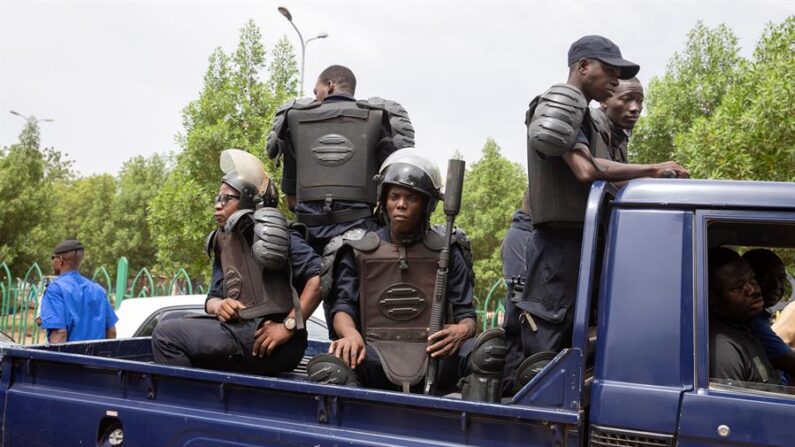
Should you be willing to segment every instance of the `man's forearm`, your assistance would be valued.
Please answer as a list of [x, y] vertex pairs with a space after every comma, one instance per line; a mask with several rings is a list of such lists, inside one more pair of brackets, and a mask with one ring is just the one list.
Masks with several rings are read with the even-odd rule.
[[[306, 283], [302, 291], [299, 299], [300, 301], [301, 310], [304, 321], [308, 321], [309, 318], [319, 305], [321, 301], [320, 290], [320, 276], [312, 276]], [[289, 314], [294, 317], [295, 311], [293, 310]]]
[[349, 335], [354, 331], [357, 332], [353, 318], [345, 312], [338, 312], [334, 315], [333, 322], [333, 326], [335, 331], [340, 337], [344, 338]]
[[109, 339], [115, 339], [117, 336], [117, 332], [115, 326], [113, 326], [111, 327], [106, 329], [106, 338]]

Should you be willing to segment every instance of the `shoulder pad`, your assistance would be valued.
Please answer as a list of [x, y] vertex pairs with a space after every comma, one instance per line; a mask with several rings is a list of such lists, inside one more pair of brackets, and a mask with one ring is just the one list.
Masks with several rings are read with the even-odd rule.
[[365, 100], [360, 100], [356, 102], [359, 107], [381, 110], [386, 112], [387, 116], [393, 144], [396, 149], [400, 149], [415, 146], [414, 138], [415, 132], [406, 109], [398, 102], [377, 97], [372, 97]]
[[246, 216], [250, 217], [254, 211], [250, 209], [246, 209], [242, 210], [239, 210], [233, 213], [227, 220], [224, 226], [224, 232], [230, 232], [235, 230], [239, 223], [243, 221]]
[[552, 156], [560, 156], [574, 146], [577, 136], [588, 106], [584, 96], [580, 90], [567, 84], [555, 84], [539, 98], [537, 106], [528, 128], [528, 139], [529, 147], [543, 155]]
[[291, 99], [280, 106], [276, 111], [274, 117], [271, 131], [267, 138], [266, 151], [269, 158], [274, 159], [283, 153], [284, 149], [284, 140], [283, 136], [286, 125], [286, 116], [288, 111], [292, 109], [303, 109], [317, 107], [320, 103], [315, 101], [310, 98]]
[[[434, 225], [427, 231], [423, 241], [424, 245], [428, 248], [435, 251], [441, 251], [444, 246], [444, 242], [445, 225]], [[451, 245], [458, 245], [465, 250], [471, 250], [471, 244], [464, 230], [456, 227], [453, 230], [451, 241]]]
[[215, 245], [217, 232], [220, 230], [216, 229], [209, 233], [206, 239], [205, 244], [205, 251], [209, 258], [212, 259], [214, 254]]
[[353, 229], [331, 239], [324, 249], [321, 259], [320, 288], [321, 294], [321, 298], [324, 299], [328, 296], [334, 281], [334, 266], [337, 255], [342, 247], [347, 245], [358, 251], [367, 252], [374, 250], [380, 245], [380, 239], [375, 232], [369, 232], [363, 229]]

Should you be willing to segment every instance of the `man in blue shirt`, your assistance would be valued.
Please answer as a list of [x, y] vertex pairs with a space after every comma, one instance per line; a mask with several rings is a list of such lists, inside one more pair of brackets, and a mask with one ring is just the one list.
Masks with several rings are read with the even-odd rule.
[[84, 247], [79, 240], [65, 240], [55, 247], [52, 258], [53, 269], [58, 278], [47, 287], [41, 302], [41, 315], [42, 327], [47, 330], [48, 341], [52, 343], [109, 338], [116, 338], [115, 324], [118, 318], [109, 303], [106, 291], [97, 284], [81, 275], [79, 269], [84, 256]]

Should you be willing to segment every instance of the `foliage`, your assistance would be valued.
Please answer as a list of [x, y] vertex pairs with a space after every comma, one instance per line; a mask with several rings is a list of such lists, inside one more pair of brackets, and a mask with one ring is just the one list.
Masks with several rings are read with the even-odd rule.
[[[48, 258], [51, 247], [45, 248], [50, 239], [49, 234], [52, 225], [50, 219], [51, 210], [55, 202], [53, 191], [57, 182], [72, 178], [71, 161], [64, 160], [61, 153], [52, 148], [41, 149], [38, 122], [32, 115], [28, 120], [19, 137], [19, 143], [0, 150], [0, 195], [3, 199], [3, 211], [0, 215], [0, 260], [7, 263], [15, 269], [23, 268], [35, 262], [43, 263]], [[13, 270], [12, 274], [21, 276], [24, 272]]]
[[677, 136], [676, 145], [679, 158], [687, 163], [688, 168], [698, 177], [790, 181], [795, 181], [795, 90], [795, 76], [792, 71], [792, 66], [795, 61], [795, 16], [791, 16], [781, 24], [768, 26], [755, 51], [753, 58], [731, 86], [712, 115], [695, 120], [689, 130]]
[[693, 121], [700, 117], [710, 116], [721, 102], [726, 92], [735, 79], [742, 63], [736, 36], [725, 24], [711, 29], [700, 22], [688, 34], [688, 38], [684, 51], [675, 53], [668, 65], [666, 72], [662, 78], [654, 78], [648, 83], [645, 100], [646, 113], [637, 124], [630, 146], [630, 154], [634, 162], [645, 163], [658, 162], [671, 159], [675, 154], [675, 137], [688, 129]]
[[[456, 221], [457, 226], [465, 230], [472, 244], [474, 269], [476, 277], [476, 285], [475, 296], [480, 300], [485, 298], [492, 284], [502, 276], [502, 264], [500, 252], [501, 243], [510, 225], [513, 213], [520, 206], [527, 183], [526, 173], [520, 164], [509, 161], [502, 155], [500, 147], [493, 139], [489, 138], [484, 145], [481, 158], [469, 166], [465, 175], [461, 211]], [[438, 222], [441, 215], [436, 215], [434, 221]]]
[[209, 265], [203, 251], [204, 239], [212, 227], [212, 198], [217, 192], [221, 175], [218, 165], [220, 151], [229, 148], [243, 149], [264, 159], [266, 169], [277, 182], [280, 174], [264, 156], [265, 143], [275, 111], [282, 102], [296, 95], [296, 77], [298, 72], [291, 45], [283, 38], [275, 46], [269, 69], [271, 76], [265, 82], [260, 79], [267, 64], [266, 53], [259, 30], [252, 20], [241, 28], [239, 44], [234, 53], [228, 54], [219, 48], [212, 53], [204, 80], [204, 87], [198, 98], [187, 105], [183, 111], [183, 125], [186, 133], [177, 138], [184, 150], [175, 156], [174, 168], [153, 200], [150, 213], [147, 217], [157, 250], [157, 262], [162, 269], [171, 271], [182, 265], [192, 272], [208, 271]]

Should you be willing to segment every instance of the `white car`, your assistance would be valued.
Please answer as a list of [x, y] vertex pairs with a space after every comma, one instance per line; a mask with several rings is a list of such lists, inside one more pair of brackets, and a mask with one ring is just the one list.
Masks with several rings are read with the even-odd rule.
[[[177, 295], [175, 296], [149, 297], [125, 299], [116, 313], [119, 319], [116, 325], [117, 337], [122, 338], [151, 336], [155, 327], [160, 321], [194, 315], [205, 315], [204, 306], [206, 295]], [[315, 311], [306, 324], [309, 340], [322, 341], [329, 341], [328, 331], [322, 306]]]

